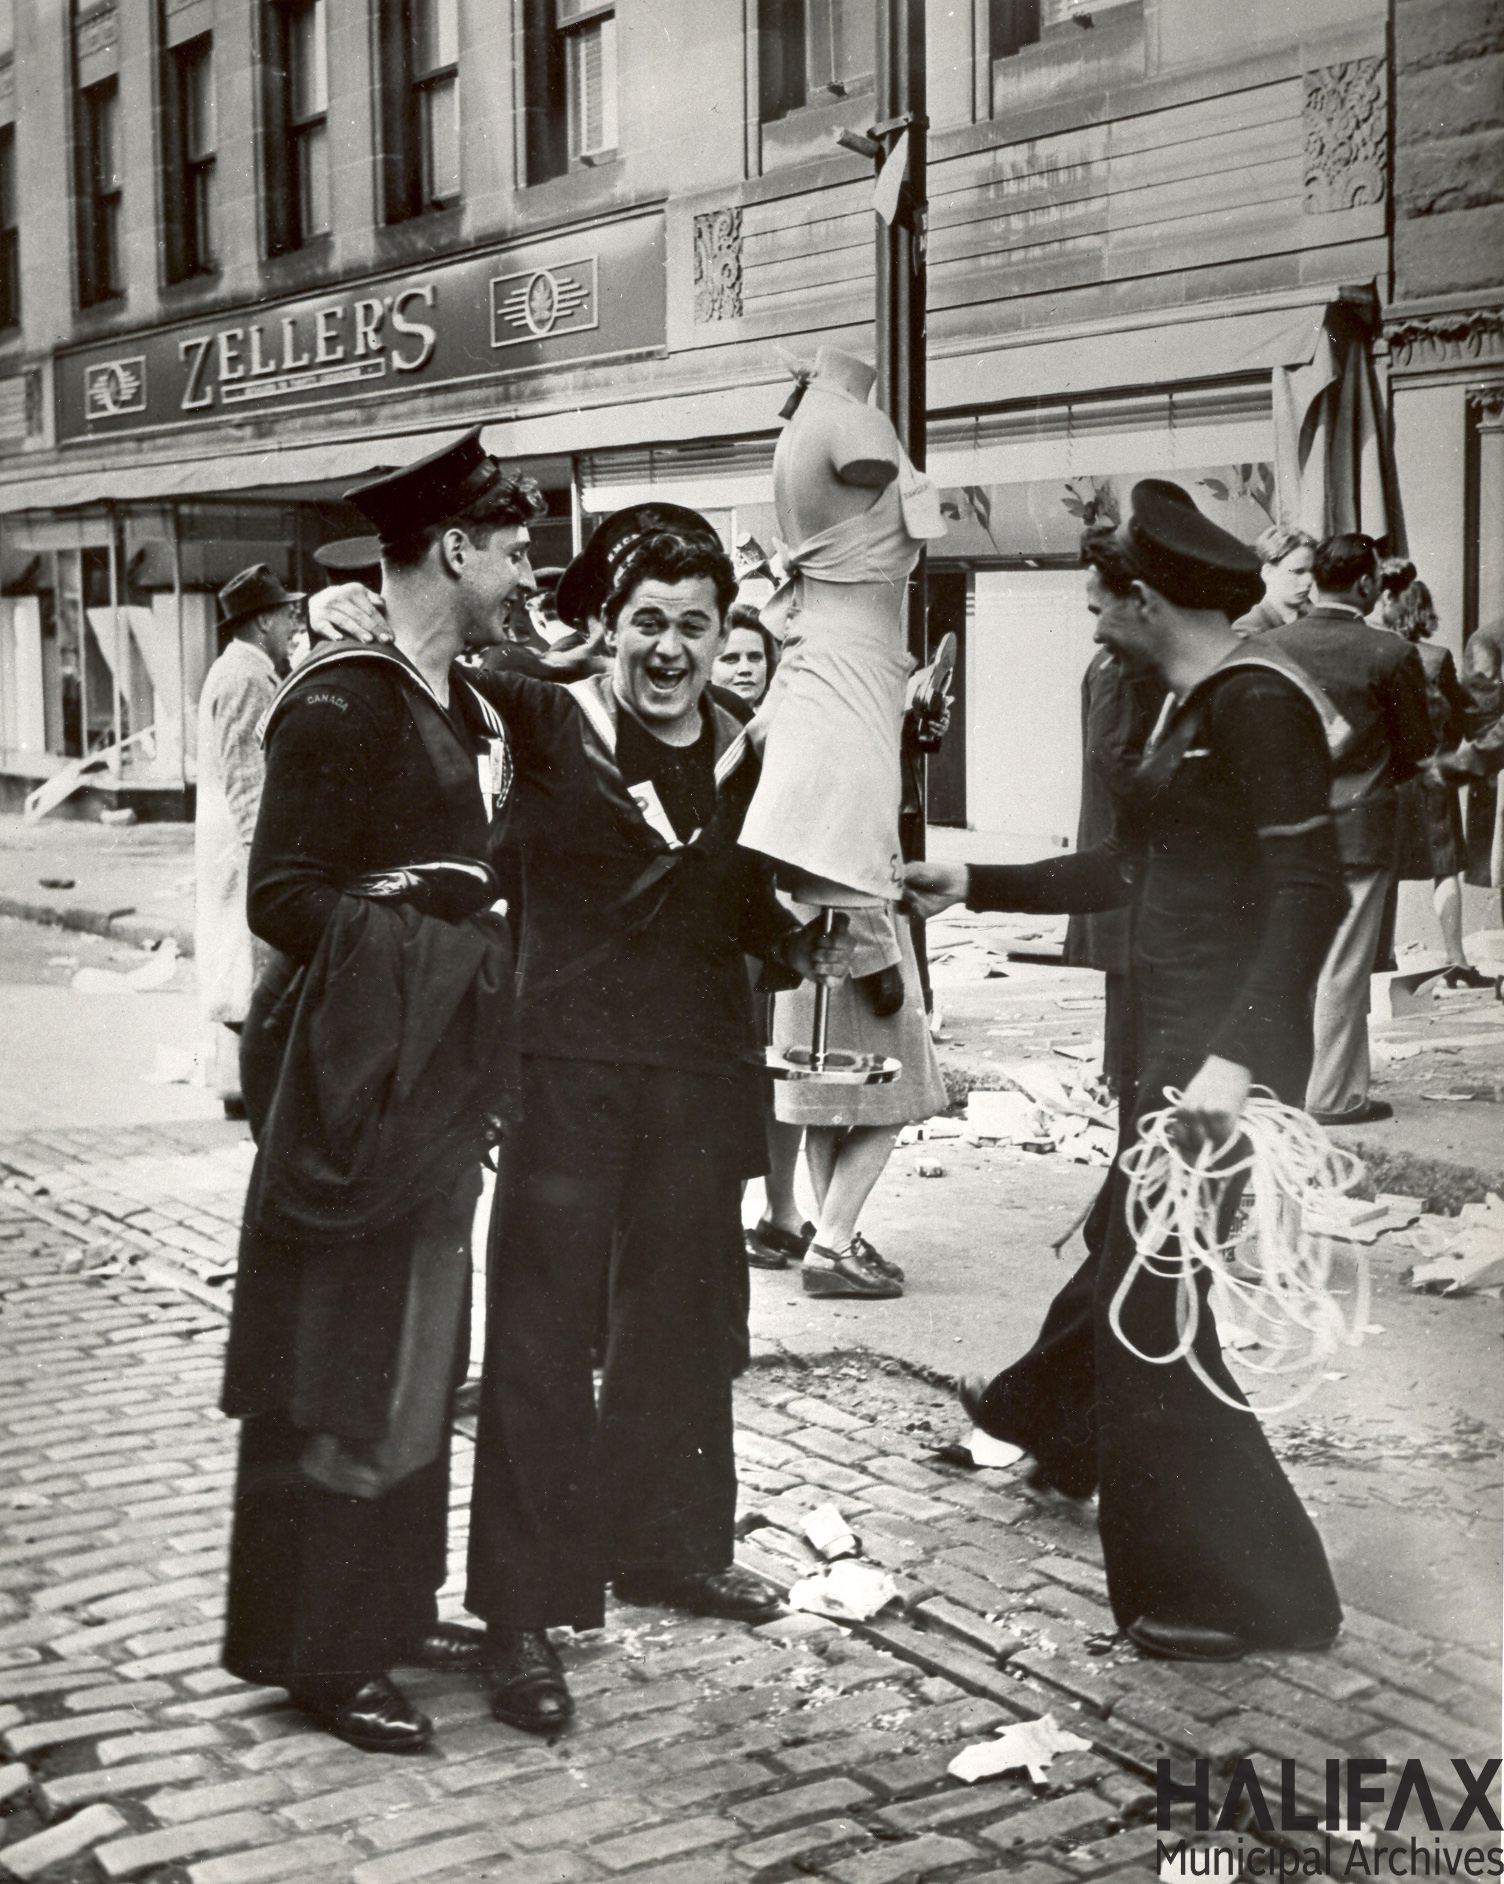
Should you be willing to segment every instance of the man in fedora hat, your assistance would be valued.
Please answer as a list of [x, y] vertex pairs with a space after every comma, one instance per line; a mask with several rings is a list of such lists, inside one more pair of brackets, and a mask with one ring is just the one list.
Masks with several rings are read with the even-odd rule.
[[[1129, 518], [1119, 530], [1089, 533], [1082, 548], [1096, 640], [1133, 668], [1151, 671], [1168, 693], [1112, 837], [1075, 855], [1015, 867], [913, 862], [905, 872], [911, 906], [927, 917], [962, 899], [973, 909], [1076, 913], [1134, 904], [1129, 983], [1137, 1030], [1137, 1087], [1122, 1100], [1123, 1146], [1176, 1089], [1182, 1143], [1222, 1142], [1233, 1134], [1253, 1084], [1299, 1106], [1313, 1057], [1312, 993], [1345, 902], [1330, 805], [1331, 751], [1347, 731], [1329, 700], [1269, 636], [1242, 641], [1231, 628], [1258, 594], [1258, 560], [1175, 485], [1152, 479], [1134, 487]], [[1128, 1348], [1112, 1324], [1115, 1300], [1136, 1256], [1122, 1173], [1115, 1165], [1085, 1225], [1088, 1258], [1055, 1299], [1032, 1350], [992, 1380], [963, 1383], [962, 1402], [979, 1426], [1034, 1456], [1034, 1482], [1082, 1499], [1097, 1490], [1108, 1592], [1118, 1622], [1144, 1653], [1182, 1660], [1230, 1660], [1250, 1649], [1314, 1649], [1334, 1639], [1342, 1614], [1320, 1539], [1226, 1367], [1204, 1289], [1194, 1346], [1201, 1370], [1227, 1398], [1211, 1393], [1177, 1349], [1177, 1282], [1170, 1274], [1139, 1274], [1120, 1308]]]
[[265, 950], [252, 937], [246, 917], [246, 869], [266, 772], [258, 728], [288, 667], [290, 646], [301, 624], [303, 595], [287, 591], [267, 565], [259, 564], [239, 572], [219, 593], [221, 652], [205, 676], [199, 702], [195, 828], [195, 956], [198, 988], [214, 1040], [213, 1084], [229, 1118], [244, 1117], [238, 1063], [240, 1034]]
[[[565, 619], [600, 616], [609, 670], [566, 686], [479, 668], [473, 678], [507, 723], [517, 772], [503, 836], [521, 866], [518, 1016], [522, 1069], [517, 1125], [504, 1141], [490, 1251], [487, 1338], [472, 1501], [467, 1606], [489, 1625], [486, 1655], [493, 1713], [524, 1730], [551, 1735], [569, 1722], [572, 1702], [548, 1629], [601, 1627], [608, 1581], [622, 1600], [761, 1621], [774, 1613], [773, 1593], [733, 1564], [736, 1489], [731, 1396], [747, 1290], [740, 1221], [741, 1182], [765, 1169], [761, 1071], [748, 1063], [755, 1041], [744, 954], [759, 959], [773, 988], [845, 973], [850, 951], [791, 918], [773, 895], [770, 867], [737, 844], [758, 766], [738, 720], [707, 698], [736, 583], [728, 557], [702, 517], [611, 518], [559, 585]], [[315, 600], [357, 634], [377, 631], [371, 598], [357, 591]], [[600, 1395], [592, 1387], [592, 1356], [604, 1297], [608, 1330]]]
[[480, 1632], [438, 1622], [434, 1596], [445, 1579], [451, 1397], [467, 1361], [470, 1236], [483, 1156], [511, 1094], [512, 950], [487, 852], [490, 818], [512, 779], [506, 728], [453, 662], [499, 638], [509, 597], [528, 578], [529, 523], [540, 507], [536, 488], [482, 451], [477, 430], [419, 463], [350, 493], [380, 536], [388, 644], [339, 643], [310, 655], [278, 695], [265, 722], [266, 778], [247, 877], [251, 929], [280, 954], [276, 971], [263, 976], [246, 1025], [242, 1059], [247, 1110], [257, 1139], [229, 1335], [223, 1409], [241, 1422], [223, 1664], [241, 1679], [280, 1686], [324, 1728], [364, 1751], [402, 1753], [426, 1746], [432, 1725], [389, 1678], [392, 1666], [471, 1667], [478, 1661]]

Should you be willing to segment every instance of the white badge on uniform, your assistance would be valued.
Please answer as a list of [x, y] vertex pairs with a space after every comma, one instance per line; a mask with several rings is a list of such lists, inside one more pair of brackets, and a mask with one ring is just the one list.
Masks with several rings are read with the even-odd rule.
[[478, 779], [488, 819], [494, 816], [501, 800], [505, 798], [509, 785], [509, 754], [506, 738], [489, 738], [486, 742], [486, 751], [477, 755]]
[[682, 844], [651, 780], [640, 783], [627, 785], [627, 791], [650, 827], [674, 849], [681, 848]]

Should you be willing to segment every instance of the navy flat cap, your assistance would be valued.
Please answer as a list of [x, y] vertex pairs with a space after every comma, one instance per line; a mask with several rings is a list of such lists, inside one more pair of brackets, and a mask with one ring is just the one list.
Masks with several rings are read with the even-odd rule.
[[615, 572], [631, 549], [646, 536], [661, 532], [708, 539], [720, 547], [720, 538], [706, 518], [685, 506], [659, 501], [651, 501], [619, 510], [603, 520], [580, 555], [569, 564], [558, 581], [555, 604], [559, 619], [573, 627], [583, 627], [592, 615], [598, 614], [611, 588]]

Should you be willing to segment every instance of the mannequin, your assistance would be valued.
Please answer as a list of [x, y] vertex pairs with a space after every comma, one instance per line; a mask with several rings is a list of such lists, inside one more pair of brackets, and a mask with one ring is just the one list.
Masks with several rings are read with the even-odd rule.
[[[774, 497], [783, 557], [791, 575], [764, 610], [764, 621], [784, 642], [778, 671], [752, 727], [762, 747], [762, 776], [743, 825], [742, 843], [777, 860], [781, 885], [803, 904], [879, 910], [900, 893], [900, 727], [910, 662], [903, 634], [904, 587], [925, 540], [944, 534], [936, 490], [907, 460], [890, 420], [866, 402], [876, 375], [868, 364], [832, 348], [821, 348], [774, 456]], [[863, 974], [899, 959], [886, 917], [872, 926], [890, 934], [880, 959], [857, 960], [853, 973]]]

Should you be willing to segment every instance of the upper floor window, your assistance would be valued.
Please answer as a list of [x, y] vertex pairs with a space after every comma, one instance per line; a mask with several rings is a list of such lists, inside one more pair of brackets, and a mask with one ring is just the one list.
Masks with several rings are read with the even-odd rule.
[[18, 326], [20, 319], [19, 234], [15, 187], [14, 156], [14, 125], [0, 126], [0, 330]]
[[119, 143], [118, 81], [113, 75], [79, 90], [77, 131], [79, 218], [79, 296], [82, 306], [96, 305], [122, 294], [124, 288], [120, 247], [120, 223], [122, 176]]
[[216, 133], [211, 34], [203, 34], [168, 50], [166, 71], [167, 133], [165, 148], [165, 196], [169, 279], [176, 281], [211, 272], [214, 267], [213, 215]]
[[1041, 35], [1041, 0], [988, 0], [989, 34], [989, 52], [992, 60], [1014, 55], [1023, 48], [1037, 43]]
[[822, 103], [871, 89], [875, 63], [876, 33], [876, 0], [762, 0], [758, 23], [760, 104], [762, 121], [769, 122], [803, 106]]
[[269, 246], [273, 254], [297, 249], [331, 229], [331, 214], [327, 132], [328, 93], [325, 0], [271, 0], [267, 23], [270, 82], [267, 134]]
[[617, 26], [614, 0], [525, 0], [524, 40], [528, 183], [538, 183], [577, 166], [587, 166], [614, 153], [618, 144], [617, 69]]
[[459, 29], [457, 0], [383, 0], [381, 23], [382, 78], [384, 99], [385, 215], [390, 223], [452, 205], [460, 196], [460, 150], [458, 96]]

